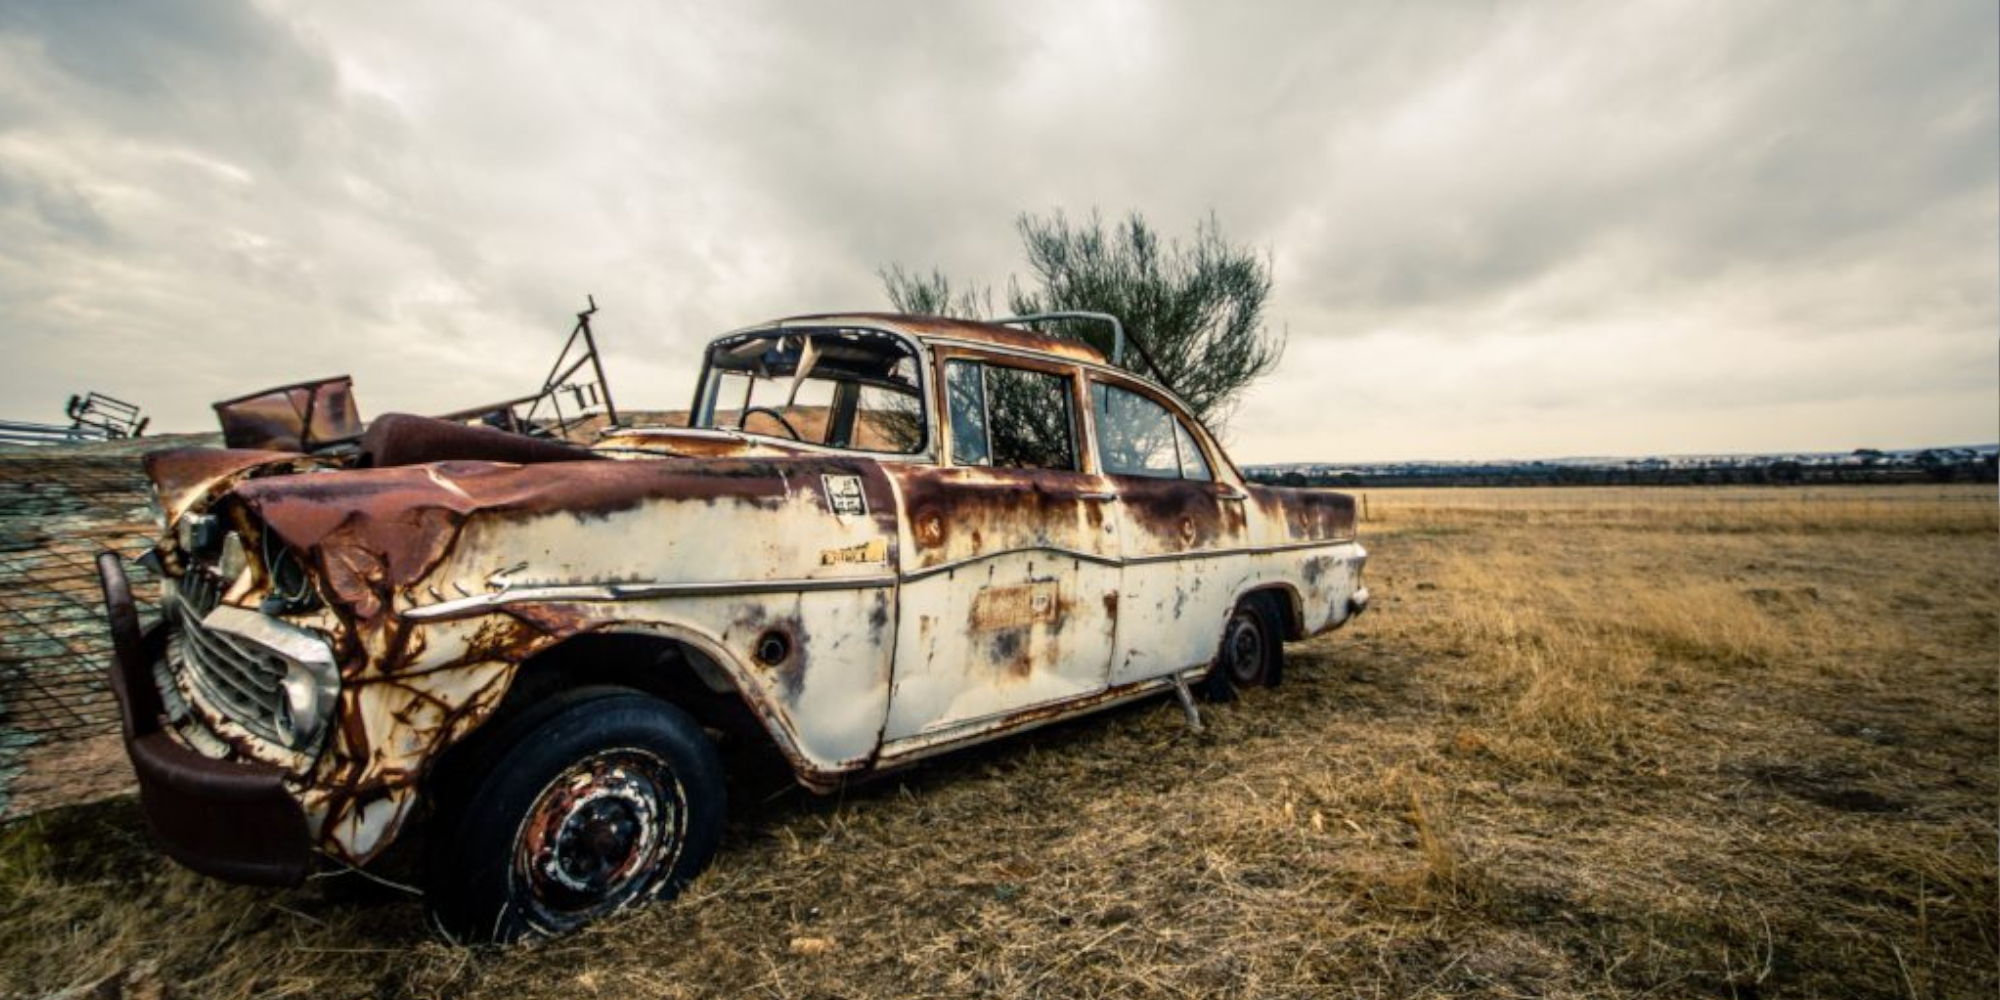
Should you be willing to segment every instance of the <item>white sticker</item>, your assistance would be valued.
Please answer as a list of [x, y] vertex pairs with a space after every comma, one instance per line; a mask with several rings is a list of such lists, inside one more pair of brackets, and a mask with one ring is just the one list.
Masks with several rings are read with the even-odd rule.
[[827, 500], [832, 513], [838, 516], [862, 516], [868, 514], [860, 477], [849, 475], [823, 475], [822, 479]]

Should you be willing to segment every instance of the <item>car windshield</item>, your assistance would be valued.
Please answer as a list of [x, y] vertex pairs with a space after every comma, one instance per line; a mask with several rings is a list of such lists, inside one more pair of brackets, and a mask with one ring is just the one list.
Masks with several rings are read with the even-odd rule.
[[832, 328], [804, 330], [789, 329], [729, 337], [713, 344], [693, 421], [694, 427], [734, 429], [765, 436], [858, 451], [914, 454], [925, 446], [925, 420], [917, 358], [905, 341], [876, 330]]

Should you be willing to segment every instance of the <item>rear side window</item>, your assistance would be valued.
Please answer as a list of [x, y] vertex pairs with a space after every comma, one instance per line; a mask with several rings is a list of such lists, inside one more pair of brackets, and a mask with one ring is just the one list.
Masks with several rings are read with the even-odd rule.
[[1181, 475], [1183, 479], [1202, 481], [1212, 480], [1213, 476], [1202, 452], [1184, 423], [1176, 421], [1175, 426], [1179, 454]]
[[982, 465], [1003, 468], [1039, 468], [1074, 471], [1077, 467], [1069, 377], [970, 361], [952, 360], [946, 366], [947, 408], [952, 431], [952, 462], [958, 465]]
[[1106, 474], [1206, 481], [1212, 478], [1207, 462], [1190, 431], [1163, 406], [1144, 396], [1113, 386], [1093, 382], [1091, 389], [1100, 465]]

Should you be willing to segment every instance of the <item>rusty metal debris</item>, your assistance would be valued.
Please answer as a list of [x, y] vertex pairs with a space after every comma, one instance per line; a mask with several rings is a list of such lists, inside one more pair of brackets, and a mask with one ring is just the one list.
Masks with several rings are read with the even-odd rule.
[[[228, 447], [308, 453], [359, 445], [364, 428], [350, 376], [342, 375], [284, 385], [213, 404]], [[603, 415], [608, 426], [617, 426], [619, 418], [589, 320], [596, 310], [593, 297], [587, 297], [588, 307], [577, 314], [575, 325], [538, 392], [437, 415], [438, 420], [486, 427], [530, 437], [563, 438], [570, 436], [587, 416]], [[578, 378], [588, 366], [587, 377]]]
[[[277, 773], [316, 850], [353, 865], [376, 858], [425, 802], [450, 795], [452, 749], [480, 739], [512, 740], [553, 691], [612, 683], [676, 703], [715, 730], [757, 733], [789, 761], [801, 785], [822, 791], [958, 747], [1138, 697], [1177, 695], [1198, 729], [1188, 682], [1209, 684], [1226, 622], [1268, 631], [1244, 647], [1260, 651], [1341, 625], [1367, 606], [1353, 500], [1338, 493], [1251, 485], [1170, 390], [1114, 367], [1092, 346], [1007, 326], [877, 314], [801, 316], [724, 335], [709, 347], [688, 427], [619, 427], [589, 328], [592, 303], [543, 386], [510, 428], [568, 428], [565, 414], [539, 421], [533, 400], [593, 401], [611, 423], [589, 449], [446, 419], [385, 415], [360, 434], [346, 433], [353, 397], [342, 379], [255, 396], [261, 436], [231, 450], [179, 448], [145, 459], [167, 523], [151, 558], [162, 574], [163, 625], [135, 637], [117, 564], [102, 571], [120, 641], [116, 684], [152, 684], [157, 700], [125, 695], [129, 742], [143, 785], [174, 779], [177, 756], [139, 743], [164, 739], [217, 767], [241, 767], [244, 790]], [[230, 861], [231, 848], [175, 813], [190, 806], [156, 793], [146, 803], [170, 852], [198, 868], [239, 877], [291, 878], [303, 870], [305, 848]], [[574, 810], [604, 843], [638, 844], [624, 824], [646, 807]], [[272, 825], [289, 822], [263, 791], [243, 791]], [[571, 381], [588, 363], [591, 394]], [[537, 836], [569, 836], [554, 819]]]
[[308, 452], [357, 440], [363, 428], [350, 376], [341, 375], [262, 390], [213, 404], [227, 448]]
[[0, 420], [0, 444], [37, 445], [99, 441], [140, 437], [151, 423], [137, 405], [92, 391], [82, 395], [71, 395], [64, 412], [71, 422], [66, 425]]
[[[587, 308], [576, 314], [576, 324], [537, 393], [440, 415], [440, 419], [462, 422], [475, 422], [502, 430], [535, 436], [568, 437], [586, 415], [595, 409], [604, 415], [608, 426], [617, 426], [620, 420], [589, 321], [597, 309], [593, 296], [587, 296]], [[567, 395], [572, 406], [566, 413], [562, 403]], [[577, 378], [588, 365], [588, 378]]]

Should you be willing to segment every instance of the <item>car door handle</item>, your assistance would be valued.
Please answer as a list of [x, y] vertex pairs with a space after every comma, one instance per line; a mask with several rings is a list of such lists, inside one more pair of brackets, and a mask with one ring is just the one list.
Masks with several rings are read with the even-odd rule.
[[1079, 499], [1100, 501], [1105, 502], [1115, 502], [1119, 500], [1119, 494], [1111, 492], [1086, 492], [1077, 494]]
[[1227, 493], [1220, 493], [1216, 496], [1219, 500], [1237, 502], [1244, 502], [1248, 497], [1247, 492], [1231, 492]]

